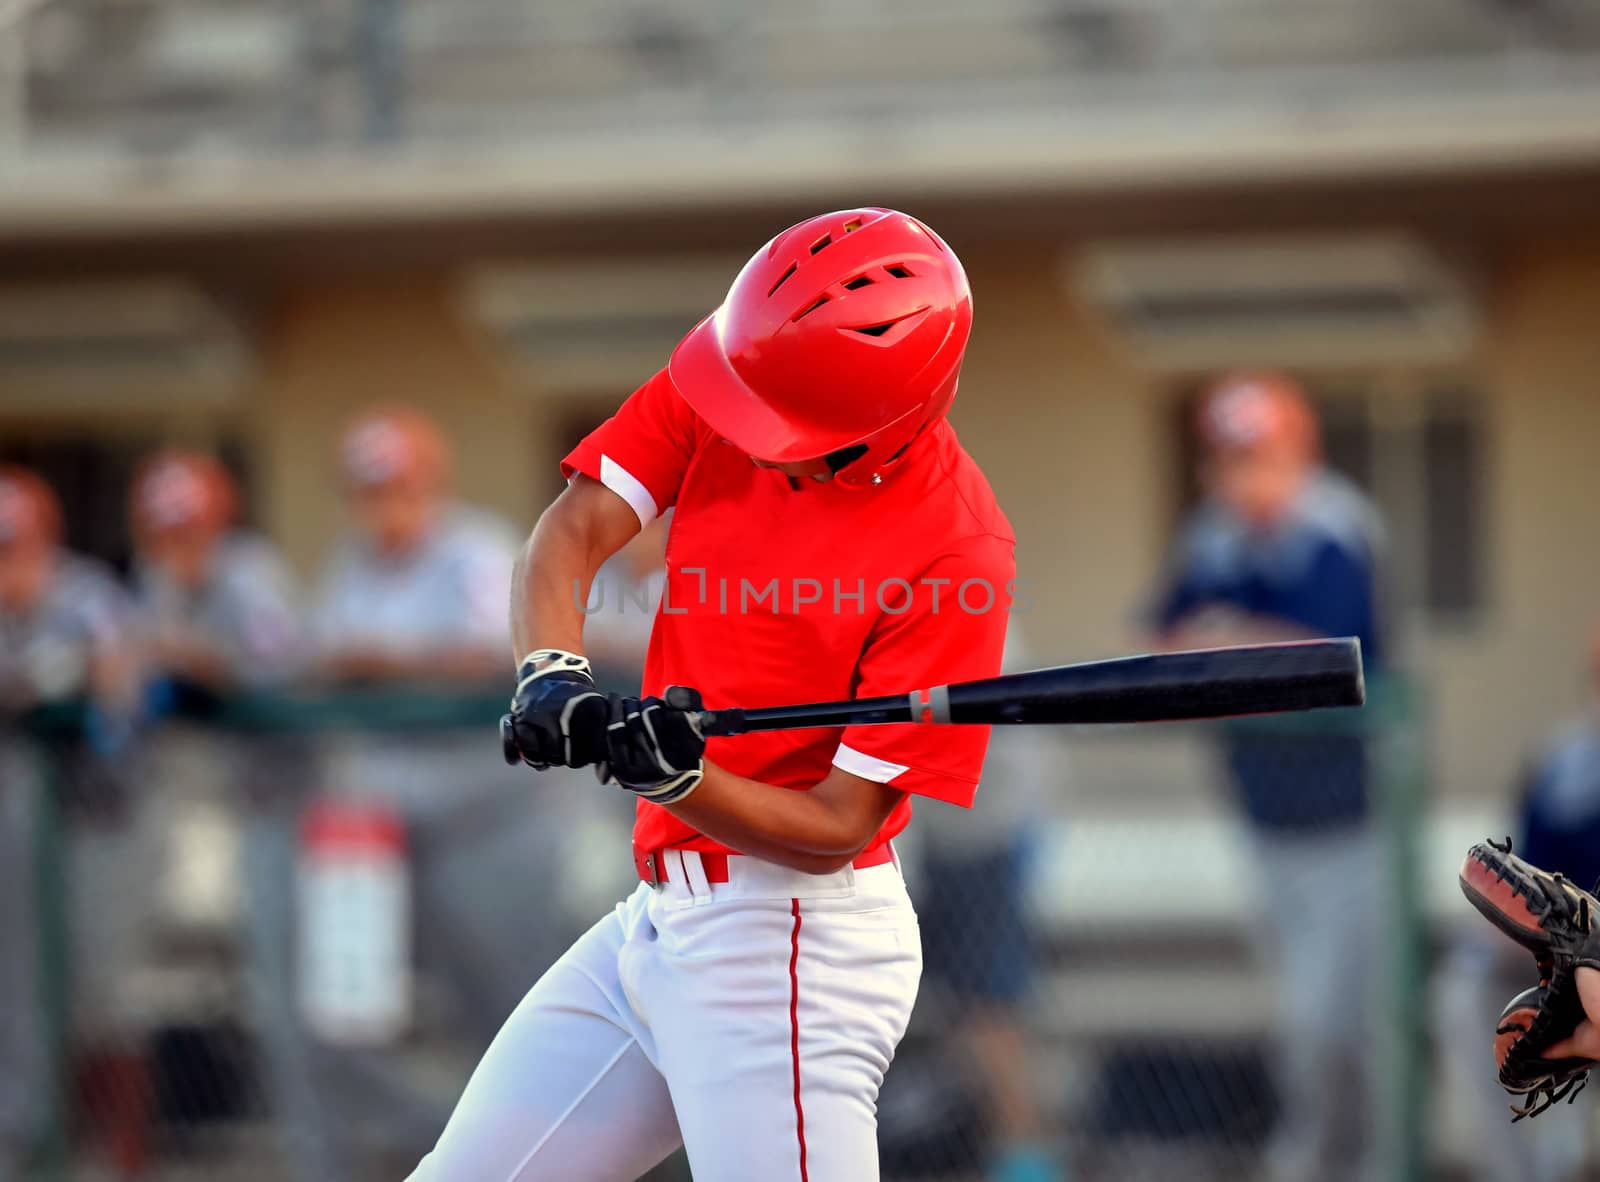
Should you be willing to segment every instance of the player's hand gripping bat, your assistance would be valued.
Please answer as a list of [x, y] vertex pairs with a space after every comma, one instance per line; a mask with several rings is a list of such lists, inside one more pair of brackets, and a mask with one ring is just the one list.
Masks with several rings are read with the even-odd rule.
[[[1023, 725], [1109, 724], [1207, 719], [1362, 705], [1365, 695], [1360, 646], [1356, 637], [1153, 654], [1074, 664], [952, 684], [883, 697], [763, 708], [705, 710], [699, 717], [701, 733], [709, 738], [762, 731], [900, 723]], [[501, 732], [510, 758], [515, 749], [504, 721]]]

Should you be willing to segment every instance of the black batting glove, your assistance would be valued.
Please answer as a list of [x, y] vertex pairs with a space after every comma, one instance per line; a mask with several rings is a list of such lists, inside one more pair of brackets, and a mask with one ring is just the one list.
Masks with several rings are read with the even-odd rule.
[[607, 756], [597, 772], [602, 783], [613, 783], [656, 803], [667, 804], [682, 800], [697, 788], [702, 778], [705, 740], [700, 731], [699, 717], [704, 708], [699, 692], [675, 685], [668, 688], [664, 696], [641, 699], [611, 695], [607, 700]]
[[587, 658], [560, 650], [537, 650], [525, 657], [518, 670], [518, 684], [507, 713], [501, 721], [503, 755], [509, 764], [523, 763], [540, 771], [556, 765], [577, 768], [602, 762], [606, 757], [607, 699], [596, 689]]

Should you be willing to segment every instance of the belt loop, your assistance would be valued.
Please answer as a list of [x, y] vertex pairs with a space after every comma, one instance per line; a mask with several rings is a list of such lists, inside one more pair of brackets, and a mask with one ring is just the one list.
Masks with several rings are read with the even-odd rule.
[[684, 876], [684, 882], [689, 893], [697, 899], [709, 899], [712, 891], [702, 857], [698, 852], [691, 850], [672, 851], [680, 858]]

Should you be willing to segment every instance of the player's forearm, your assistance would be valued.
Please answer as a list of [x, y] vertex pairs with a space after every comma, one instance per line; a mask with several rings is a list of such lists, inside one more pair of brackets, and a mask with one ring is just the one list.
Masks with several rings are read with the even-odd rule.
[[585, 570], [585, 547], [571, 524], [556, 517], [554, 507], [542, 517], [518, 557], [512, 576], [511, 627], [515, 660], [538, 648], [553, 648], [582, 653], [582, 615], [574, 601], [573, 585], [577, 579], [586, 593], [594, 572]]
[[584, 612], [594, 577], [602, 564], [639, 530], [638, 519], [624, 501], [599, 483], [580, 475], [542, 515], [515, 563], [512, 582], [511, 629], [515, 660], [536, 649], [548, 648], [582, 653]]
[[667, 806], [674, 815], [703, 834], [742, 853], [807, 873], [829, 873], [848, 864], [874, 836], [888, 812], [867, 801], [868, 807], [848, 807], [862, 802], [839, 802], [821, 785], [809, 791], [786, 789], [739, 776], [706, 760], [704, 778], [698, 788], [681, 802]]

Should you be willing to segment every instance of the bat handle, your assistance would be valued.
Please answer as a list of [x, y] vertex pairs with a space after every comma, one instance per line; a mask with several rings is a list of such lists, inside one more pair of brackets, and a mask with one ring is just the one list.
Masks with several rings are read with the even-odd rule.
[[708, 737], [738, 735], [747, 732], [746, 720], [744, 711], [737, 708], [701, 711], [698, 715], [698, 724], [701, 736]]

